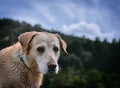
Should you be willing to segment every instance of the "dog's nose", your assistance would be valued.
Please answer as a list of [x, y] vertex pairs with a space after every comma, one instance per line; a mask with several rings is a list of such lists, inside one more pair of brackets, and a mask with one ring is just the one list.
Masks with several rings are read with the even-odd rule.
[[55, 64], [50, 64], [48, 65], [49, 71], [50, 72], [55, 72], [56, 66]]

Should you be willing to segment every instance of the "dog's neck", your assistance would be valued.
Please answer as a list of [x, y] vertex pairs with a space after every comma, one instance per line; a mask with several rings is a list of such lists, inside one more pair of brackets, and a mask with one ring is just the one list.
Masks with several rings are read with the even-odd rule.
[[24, 65], [27, 69], [31, 70], [31, 68], [29, 68], [26, 64], [24, 60], [24, 58], [22, 54], [19, 54], [18, 57], [19, 59]]
[[27, 70], [28, 68], [28, 73], [27, 74], [31, 73], [29, 74], [34, 74], [34, 76], [30, 75], [28, 75], [28, 78], [33, 80], [34, 81], [30, 81], [30, 85], [31, 84], [35, 82], [35, 86], [38, 88], [42, 83], [43, 74], [39, 73], [35, 70], [34, 70], [26, 65], [25, 60], [24, 62], [24, 58], [22, 54], [18, 55], [18, 57], [19, 59], [26, 68]]

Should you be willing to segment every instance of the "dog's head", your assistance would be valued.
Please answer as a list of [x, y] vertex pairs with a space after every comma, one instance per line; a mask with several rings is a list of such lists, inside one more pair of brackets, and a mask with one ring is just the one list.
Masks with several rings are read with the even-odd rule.
[[60, 48], [64, 48], [62, 49], [67, 53], [66, 49], [67, 47], [66, 43], [65, 42], [58, 34], [54, 34], [45, 32], [28, 32], [21, 34], [19, 37], [19, 41], [22, 47], [23, 52], [25, 61], [25, 64], [29, 67], [33, 69], [35, 69], [31, 66], [37, 67], [37, 70], [42, 73], [44, 74], [50, 72], [54, 73], [58, 73], [59, 70], [58, 61], [60, 54]]

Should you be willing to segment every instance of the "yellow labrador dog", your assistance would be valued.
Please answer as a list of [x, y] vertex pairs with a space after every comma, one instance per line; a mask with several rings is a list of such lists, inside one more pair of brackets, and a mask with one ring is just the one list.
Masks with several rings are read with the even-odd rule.
[[66, 48], [67, 46], [65, 42], [59, 35], [45, 32], [38, 32], [32, 31], [34, 32], [27, 32], [20, 35], [18, 39], [19, 41], [19, 42], [15, 44], [0, 51], [0, 88], [40, 88], [41, 82], [42, 82], [43, 74], [48, 73], [55, 73], [57, 74], [59, 70], [59, 67], [57, 62], [60, 55], [60, 48], [64, 48], [63, 49], [67, 54]]

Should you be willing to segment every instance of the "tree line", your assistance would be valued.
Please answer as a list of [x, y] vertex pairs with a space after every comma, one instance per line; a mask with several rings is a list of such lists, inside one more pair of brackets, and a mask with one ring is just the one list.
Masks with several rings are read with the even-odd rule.
[[28, 23], [24, 22], [19, 22], [19, 21], [8, 18], [1, 18], [0, 21], [0, 50], [4, 48], [17, 42], [18, 39], [17, 39], [20, 34], [24, 32], [31, 31], [46, 31], [54, 33], [57, 33], [62, 36], [63, 40], [64, 38], [68, 45], [67, 51], [70, 54], [66, 55], [62, 52], [61, 51], [60, 61], [59, 59], [60, 69], [61, 69], [58, 75], [45, 75], [44, 80], [42, 87], [43, 88], [67, 88], [65, 87], [72, 88], [120, 88], [120, 44], [120, 40], [113, 39], [113, 40], [111, 43], [106, 40], [108, 39], [104, 39], [104, 41], [100, 41], [99, 37], [95, 39], [95, 41], [88, 39], [87, 39], [84, 37], [81, 38], [63, 34], [59, 32], [52, 30], [53, 31], [49, 31], [41, 26], [42, 25], [37, 24], [33, 26]]

